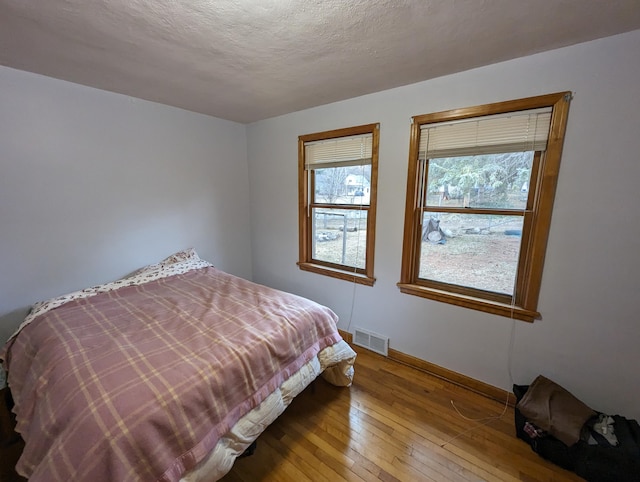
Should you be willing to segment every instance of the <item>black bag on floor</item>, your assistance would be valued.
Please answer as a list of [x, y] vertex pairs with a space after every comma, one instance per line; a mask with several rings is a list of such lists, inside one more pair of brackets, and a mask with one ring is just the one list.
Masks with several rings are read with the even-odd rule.
[[[515, 425], [517, 437], [528, 443], [534, 451], [544, 458], [564, 468], [573, 472], [591, 482], [640, 482], [640, 427], [637, 421], [628, 419], [617, 415], [613, 416], [615, 434], [618, 440], [618, 445], [614, 447], [591, 445], [581, 439], [570, 447], [551, 435], [537, 436], [526, 429], [527, 418], [515, 407]], [[513, 392], [519, 402], [527, 391], [529, 385], [513, 385]]]

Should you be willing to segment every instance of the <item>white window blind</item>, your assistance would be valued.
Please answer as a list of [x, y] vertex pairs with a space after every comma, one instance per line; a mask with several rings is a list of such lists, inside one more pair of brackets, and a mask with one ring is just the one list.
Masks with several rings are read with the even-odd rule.
[[372, 152], [372, 142], [373, 138], [372, 134], [364, 134], [319, 141], [305, 142], [305, 169], [309, 170], [336, 167], [342, 167], [358, 165], [371, 164]]
[[427, 124], [421, 127], [419, 149], [419, 159], [428, 159], [512, 152], [541, 151], [546, 149], [551, 119], [551, 108], [528, 110], [441, 123]]

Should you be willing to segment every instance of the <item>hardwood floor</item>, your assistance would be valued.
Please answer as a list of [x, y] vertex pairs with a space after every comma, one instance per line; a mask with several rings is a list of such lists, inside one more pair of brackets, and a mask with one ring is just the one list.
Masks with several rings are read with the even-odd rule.
[[[516, 438], [513, 423], [513, 410], [504, 405], [409, 367], [364, 350], [359, 350], [354, 383], [351, 388], [337, 388], [319, 379], [294, 400], [286, 412], [259, 437], [255, 455], [238, 460], [223, 482], [275, 481], [282, 482], [362, 480], [369, 481], [475, 481], [479, 480], [528, 481], [582, 481], [579, 477], [543, 460], [523, 442]], [[477, 422], [466, 420], [456, 411], [451, 401], [464, 417], [484, 420]]]

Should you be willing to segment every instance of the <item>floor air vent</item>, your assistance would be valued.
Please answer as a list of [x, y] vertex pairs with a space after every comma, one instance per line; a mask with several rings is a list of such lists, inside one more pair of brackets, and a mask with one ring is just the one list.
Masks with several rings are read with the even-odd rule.
[[364, 347], [370, 350], [388, 357], [388, 347], [389, 341], [388, 337], [380, 335], [357, 328], [356, 327], [353, 342], [355, 344]]

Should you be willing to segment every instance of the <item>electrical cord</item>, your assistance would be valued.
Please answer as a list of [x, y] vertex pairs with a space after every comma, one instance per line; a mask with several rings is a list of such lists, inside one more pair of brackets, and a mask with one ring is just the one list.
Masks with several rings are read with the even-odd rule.
[[[455, 440], [496, 420], [500, 420], [505, 414], [509, 405], [510, 393], [508, 391], [502, 411], [499, 415], [495, 415], [479, 418], [473, 418], [465, 416], [455, 405], [454, 401], [450, 400], [451, 405], [458, 415], [465, 420], [478, 423], [479, 424], [455, 435], [439, 446], [443, 448], [450, 443]], [[514, 284], [513, 294], [511, 298], [511, 314], [510, 312], [511, 325], [507, 358], [507, 369], [511, 385], [515, 384], [512, 371], [513, 354], [515, 341], [515, 331], [516, 325], [514, 315], [516, 301], [515, 296], [517, 281], [516, 277]]]

